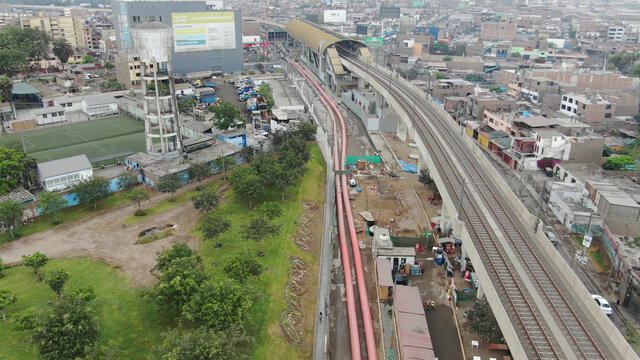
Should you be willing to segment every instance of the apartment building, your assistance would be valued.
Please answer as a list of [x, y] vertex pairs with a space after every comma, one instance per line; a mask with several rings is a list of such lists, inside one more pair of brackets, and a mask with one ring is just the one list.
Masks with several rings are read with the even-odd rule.
[[457, 97], [465, 97], [469, 96], [474, 93], [475, 84], [471, 82], [461, 79], [441, 79], [432, 84], [432, 94], [434, 97], [442, 100], [446, 97], [454, 96]]
[[474, 94], [469, 97], [469, 104], [471, 116], [472, 116], [477, 120], [481, 120], [485, 110], [492, 112], [510, 112], [516, 110], [517, 106], [517, 100], [513, 97], [506, 95], [485, 94]]
[[39, 28], [47, 33], [54, 39], [65, 38], [70, 45], [76, 49], [84, 49], [88, 48], [85, 30], [85, 24], [83, 18], [72, 16], [45, 16], [41, 17], [20, 17], [20, 24], [22, 28]]
[[524, 80], [512, 82], [509, 85], [508, 93], [517, 98], [526, 100], [533, 104], [547, 106], [551, 108], [557, 108], [560, 103], [560, 87], [557, 81], [544, 77], [528, 76], [523, 79]]
[[516, 31], [517, 27], [515, 23], [505, 22], [483, 22], [481, 28], [480, 39], [484, 41], [510, 41], [514, 39], [516, 35]]
[[633, 78], [625, 76], [612, 72], [605, 71], [581, 72], [554, 70], [532, 70], [526, 72], [526, 76], [540, 77], [544, 77], [555, 81], [561, 83], [562, 88], [571, 92], [583, 92], [587, 89], [594, 91], [617, 91], [631, 89], [634, 83]]
[[122, 84], [127, 88], [137, 87], [140, 86], [142, 78], [141, 69], [142, 63], [138, 57], [131, 57], [125, 50], [115, 57], [116, 77], [117, 81]]
[[562, 96], [562, 99], [559, 112], [568, 116], [580, 117], [583, 122], [587, 123], [602, 122], [610, 120], [614, 117], [615, 109], [615, 105], [601, 96], [599, 95], [590, 95], [571, 93], [569, 93]]
[[624, 40], [625, 38], [625, 28], [622, 26], [609, 26], [607, 32], [607, 40], [609, 41], [620, 42]]

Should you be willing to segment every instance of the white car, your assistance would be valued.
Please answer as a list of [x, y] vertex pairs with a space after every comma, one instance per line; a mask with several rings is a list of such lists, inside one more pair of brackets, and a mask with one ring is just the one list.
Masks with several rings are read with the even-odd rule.
[[606, 299], [599, 295], [591, 295], [602, 311], [605, 315], [611, 315], [613, 311], [609, 303]]

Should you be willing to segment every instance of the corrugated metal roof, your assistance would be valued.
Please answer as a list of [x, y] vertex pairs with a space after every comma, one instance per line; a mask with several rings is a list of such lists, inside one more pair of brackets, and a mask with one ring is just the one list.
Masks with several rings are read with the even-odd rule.
[[81, 154], [76, 156], [50, 161], [37, 164], [39, 174], [43, 178], [48, 178], [76, 172], [84, 170], [92, 169], [91, 164], [85, 154]]
[[286, 24], [285, 28], [287, 32], [297, 40], [302, 42], [314, 49], [318, 49], [321, 54], [324, 53], [327, 48], [336, 43], [342, 41], [350, 41], [362, 44], [362, 48], [367, 46], [356, 40], [345, 36], [324, 28], [318, 25], [303, 19], [295, 19]]
[[407, 286], [401, 285], [397, 285], [395, 290], [396, 292], [395, 299], [395, 303], [397, 311], [407, 313], [418, 314], [424, 316], [425, 314], [418, 287]]
[[285, 27], [288, 33], [292, 35], [297, 40], [303, 42], [311, 48], [318, 49], [320, 53], [324, 53], [326, 48], [339, 41], [344, 40], [326, 30], [323, 30], [308, 21], [300, 19], [294, 19], [288, 23]]
[[36, 94], [40, 92], [40, 91], [31, 85], [30, 85], [26, 83], [20, 82], [13, 85], [12, 94], [17, 95]]
[[386, 259], [382, 259], [378, 258], [376, 267], [377, 271], [378, 281], [379, 286], [393, 286], [392, 271], [392, 267], [390, 261]]

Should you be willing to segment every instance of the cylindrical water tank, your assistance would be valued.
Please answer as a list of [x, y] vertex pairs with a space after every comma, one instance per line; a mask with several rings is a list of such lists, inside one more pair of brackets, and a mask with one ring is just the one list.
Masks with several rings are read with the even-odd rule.
[[157, 62], [161, 63], [165, 62], [169, 62], [173, 45], [172, 27], [159, 22], [147, 22], [137, 26], [132, 29], [132, 34], [135, 51], [140, 57], [141, 61], [148, 63]]

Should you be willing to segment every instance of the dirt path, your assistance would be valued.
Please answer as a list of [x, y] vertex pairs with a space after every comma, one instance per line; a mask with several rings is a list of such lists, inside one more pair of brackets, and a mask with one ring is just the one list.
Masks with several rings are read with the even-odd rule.
[[[176, 241], [182, 241], [195, 248], [196, 238], [189, 234], [199, 216], [188, 201], [144, 219], [137, 224], [125, 226], [123, 221], [135, 211], [135, 206], [131, 205], [96, 213], [90, 217], [77, 222], [62, 225], [0, 246], [0, 256], [6, 265], [21, 262], [21, 256], [39, 251], [52, 258], [86, 256], [105, 260], [123, 271], [135, 286], [147, 286], [153, 284], [155, 280], [150, 271], [155, 264], [156, 253]], [[143, 245], [134, 245], [138, 235], [141, 231], [154, 226], [177, 223], [178, 227], [172, 236]], [[165, 198], [167, 194], [159, 194], [143, 206], [149, 207]]]

